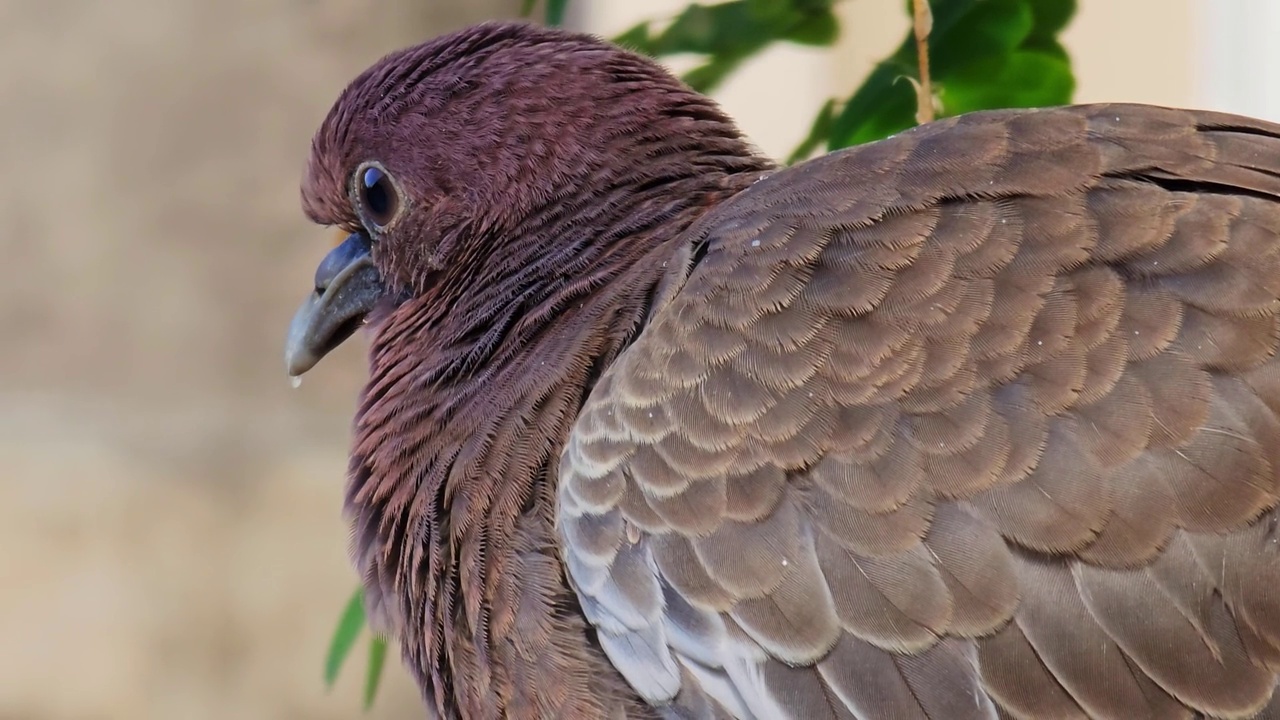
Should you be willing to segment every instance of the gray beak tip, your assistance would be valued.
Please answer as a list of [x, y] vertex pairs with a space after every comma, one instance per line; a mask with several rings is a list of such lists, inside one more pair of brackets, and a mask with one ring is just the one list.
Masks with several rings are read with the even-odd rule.
[[370, 243], [363, 235], [353, 234], [328, 254], [317, 269], [315, 289], [301, 304], [290, 323], [284, 349], [285, 369], [291, 377], [297, 378], [312, 368], [327, 354], [353, 334], [361, 325], [383, 294], [381, 278], [372, 260]]

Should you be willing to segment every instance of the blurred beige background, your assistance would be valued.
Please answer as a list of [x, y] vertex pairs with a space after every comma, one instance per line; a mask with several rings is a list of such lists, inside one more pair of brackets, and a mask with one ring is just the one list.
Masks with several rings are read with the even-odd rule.
[[[332, 695], [320, 683], [321, 658], [337, 614], [353, 586], [340, 510], [348, 421], [363, 369], [363, 346], [350, 342], [291, 391], [279, 358], [285, 325], [331, 239], [306, 224], [298, 208], [297, 182], [312, 131], [345, 82], [384, 52], [479, 19], [514, 15], [520, 0], [41, 0], [0, 2], [0, 258], [0, 720], [131, 718], [358, 718], [363, 656], [356, 656]], [[1280, 29], [1280, 11], [1253, 15], [1246, 0], [1085, 0], [1067, 38], [1080, 77], [1078, 98], [1206, 105], [1274, 116], [1278, 102], [1267, 69], [1280, 66], [1262, 22]], [[835, 54], [783, 47], [748, 67], [720, 96], [767, 152], [783, 155], [807, 130], [810, 110], [829, 94], [844, 93], [907, 31], [901, 0], [846, 0], [846, 33]], [[681, 5], [681, 0], [576, 0], [573, 23], [608, 34]], [[418, 717], [417, 696], [394, 656], [373, 718]]]

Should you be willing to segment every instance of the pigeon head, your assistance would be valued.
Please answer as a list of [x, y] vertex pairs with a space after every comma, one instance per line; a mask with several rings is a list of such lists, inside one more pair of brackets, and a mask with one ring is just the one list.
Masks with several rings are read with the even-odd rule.
[[542, 264], [543, 271], [591, 255], [584, 229], [607, 233], [615, 217], [634, 217], [634, 206], [662, 184], [704, 172], [698, 157], [753, 156], [733, 124], [710, 100], [690, 90], [657, 63], [587, 35], [521, 23], [487, 23], [390, 54], [362, 73], [343, 91], [315, 135], [302, 186], [302, 209], [316, 223], [342, 228], [351, 235], [322, 262], [316, 273], [316, 290], [295, 316], [286, 353], [290, 375], [302, 374], [355, 331], [381, 299], [465, 293], [478, 286], [521, 287], [512, 277]]

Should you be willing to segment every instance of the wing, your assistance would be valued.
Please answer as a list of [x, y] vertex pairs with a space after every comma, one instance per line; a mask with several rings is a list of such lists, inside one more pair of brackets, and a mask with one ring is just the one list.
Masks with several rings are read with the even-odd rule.
[[609, 658], [648, 702], [688, 714], [767, 718], [1114, 718], [1249, 717], [1268, 706], [1280, 664], [1280, 537], [1276, 530], [1280, 469], [1280, 127], [1227, 115], [1112, 105], [981, 113], [945, 120], [779, 172], [720, 207], [696, 229], [710, 249], [683, 288], [602, 378], [577, 421], [560, 466], [558, 524], [568, 574]]

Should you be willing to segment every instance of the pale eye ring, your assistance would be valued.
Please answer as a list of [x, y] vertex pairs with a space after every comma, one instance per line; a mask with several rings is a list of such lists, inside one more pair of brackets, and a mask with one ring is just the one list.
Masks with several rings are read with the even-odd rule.
[[366, 164], [356, 172], [354, 193], [361, 213], [366, 220], [379, 229], [385, 228], [395, 219], [400, 210], [402, 204], [398, 188], [391, 176], [382, 166], [374, 164]]

